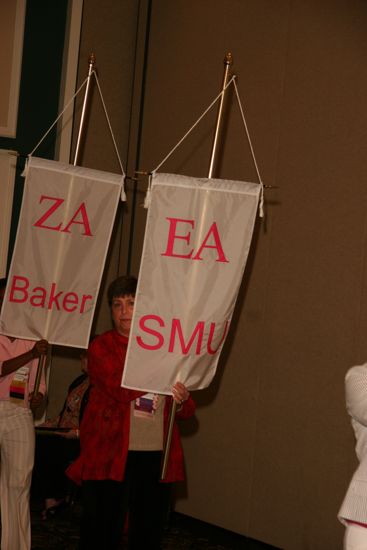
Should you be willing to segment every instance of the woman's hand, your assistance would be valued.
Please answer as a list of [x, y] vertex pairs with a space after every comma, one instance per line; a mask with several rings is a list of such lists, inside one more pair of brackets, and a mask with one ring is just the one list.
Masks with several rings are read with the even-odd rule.
[[48, 341], [43, 339], [42, 339], [38, 341], [37, 341], [31, 351], [32, 353], [33, 359], [38, 358], [42, 355], [47, 355], [48, 351]]
[[189, 399], [190, 395], [190, 394], [185, 385], [180, 382], [176, 382], [172, 388], [173, 396], [174, 401], [179, 405], [183, 405], [183, 403]]
[[35, 395], [32, 391], [29, 395], [30, 406], [31, 410], [35, 410], [42, 404], [44, 397], [44, 395], [43, 394], [39, 392], [36, 394]]

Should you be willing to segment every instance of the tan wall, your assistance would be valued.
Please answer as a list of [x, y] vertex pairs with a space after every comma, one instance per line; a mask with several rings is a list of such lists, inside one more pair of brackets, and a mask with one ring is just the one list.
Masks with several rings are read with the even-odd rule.
[[[196, 422], [186, 424], [184, 441], [188, 476], [186, 488], [180, 489], [176, 510], [288, 550], [334, 550], [342, 547], [343, 530], [335, 517], [355, 464], [352, 435], [344, 408], [343, 379], [348, 366], [366, 359], [367, 301], [365, 263], [366, 240], [367, 168], [365, 160], [367, 76], [364, 70], [367, 51], [367, 3], [355, 0], [152, 0], [144, 108], [139, 109], [147, 1], [139, 4], [141, 18], [137, 25], [138, 2], [85, 0], [81, 61], [82, 68], [91, 48], [96, 52], [101, 82], [119, 142], [131, 176], [137, 162], [141, 169], [153, 170], [216, 95], [221, 83], [225, 52], [233, 52], [238, 83], [263, 181], [277, 187], [266, 191], [266, 219], [258, 224], [231, 331], [214, 384], [196, 396], [199, 405]], [[231, 102], [218, 176], [252, 180], [256, 177], [236, 103]], [[215, 114], [213, 110], [161, 170], [203, 176], [207, 174]], [[109, 170], [117, 168], [100, 111], [93, 119], [85, 151], [84, 165]], [[122, 235], [117, 231], [106, 279], [125, 269], [132, 204], [129, 191], [129, 204], [122, 221]], [[146, 215], [141, 207], [147, 182], [139, 180], [132, 271], [137, 273]], [[138, 31], [138, 61], [132, 71], [135, 27]], [[97, 328], [108, 326], [108, 312], [101, 307]], [[139, 115], [142, 119], [141, 148], [137, 149]], [[133, 81], [135, 94], [129, 101]]]
[[[367, 79], [363, 72], [367, 44], [364, 27], [367, 22], [367, 11], [365, 2], [175, 1], [153, 1], [141, 160], [143, 168], [154, 168], [194, 121], [216, 92], [221, 76], [221, 60], [228, 50], [233, 53], [238, 82], [264, 183], [278, 187], [266, 192], [266, 221], [259, 225], [237, 310], [237, 315], [215, 384], [199, 396], [198, 424], [185, 442], [188, 477], [186, 493], [177, 503], [177, 510], [286, 549], [320, 550], [341, 548], [342, 530], [335, 517], [354, 465], [353, 440], [344, 409], [343, 378], [348, 366], [365, 359], [365, 273], [366, 169], [364, 146], [366, 131], [365, 99]], [[252, 180], [255, 176], [247, 149], [236, 104], [232, 104], [219, 176]], [[162, 169], [187, 174], [206, 175], [211, 142], [213, 114]]]

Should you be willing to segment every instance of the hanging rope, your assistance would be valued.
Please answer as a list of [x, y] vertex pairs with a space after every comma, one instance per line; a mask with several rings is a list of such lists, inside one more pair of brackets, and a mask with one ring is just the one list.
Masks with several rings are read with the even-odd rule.
[[200, 116], [190, 129], [186, 133], [182, 138], [158, 165], [152, 172], [153, 176], [160, 168], [188, 136], [199, 123], [215, 104], [218, 100], [224, 93], [227, 88], [232, 82], [235, 77], [234, 75], [224, 88], [217, 96], [212, 102], [209, 106]]
[[251, 139], [245, 117], [244, 112], [238, 91], [235, 79], [234, 78], [233, 82], [237, 99], [241, 114], [242, 119], [246, 133], [250, 149], [255, 167], [261, 188], [260, 201], [259, 210], [260, 208], [260, 217], [264, 217], [264, 186], [260, 174], [254, 151]]
[[125, 177], [125, 173], [121, 159], [120, 155], [119, 154], [117, 144], [115, 139], [110, 121], [105, 103], [102, 93], [98, 78], [96, 72], [97, 71], [93, 71], [97, 85], [104, 111], [105, 115], [109, 128], [111, 136], [115, 149], [116, 154], [119, 162], [121, 171], [124, 177]]
[[[67, 103], [62, 111], [43, 136], [28, 156], [25, 168], [22, 175], [26, 176], [28, 161], [44, 140], [57, 123], [62, 116], [86, 84], [90, 78], [94, 75], [100, 97], [109, 129], [122, 174], [122, 177], [125, 178], [126, 176], [120, 156], [118, 150], [117, 145], [112, 128], [103, 96], [97, 75], [95, 70], [93, 70], [90, 75], [86, 77], [86, 78], [76, 92], [72, 97]], [[124, 191], [124, 187], [122, 186], [121, 200], [126, 200], [126, 196]]]
[[40, 140], [28, 156], [30, 158], [38, 148], [50, 132], [67, 109], [86, 84], [88, 80], [88, 76], [86, 78], [73, 96], [68, 102], [62, 111], [58, 116], [56, 119], [46, 132], [41, 138]]
[[174, 152], [178, 148], [205, 116], [220, 98], [224, 93], [228, 86], [233, 83], [235, 90], [236, 96], [249, 145], [252, 157], [261, 188], [259, 210], [260, 217], [264, 217], [264, 187], [256, 159], [246, 120], [244, 114], [244, 112], [236, 83], [236, 75], [233, 75], [232, 77], [223, 89], [210, 104], [207, 109], [203, 112], [191, 127], [151, 173], [151, 177], [149, 179], [147, 191], [143, 207], [148, 208], [150, 203], [151, 195], [152, 178], [154, 177], [156, 173]]

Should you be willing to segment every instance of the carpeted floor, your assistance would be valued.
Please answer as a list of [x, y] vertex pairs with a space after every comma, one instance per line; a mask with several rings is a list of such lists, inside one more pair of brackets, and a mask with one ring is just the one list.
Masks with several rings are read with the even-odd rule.
[[[180, 514], [173, 512], [165, 533], [162, 550], [280, 550], [273, 547], [244, 537]], [[79, 539], [79, 523], [81, 510], [78, 502], [71, 508], [65, 509], [54, 518], [44, 521], [40, 518], [41, 502], [31, 502], [32, 522], [32, 550], [77, 550]]]

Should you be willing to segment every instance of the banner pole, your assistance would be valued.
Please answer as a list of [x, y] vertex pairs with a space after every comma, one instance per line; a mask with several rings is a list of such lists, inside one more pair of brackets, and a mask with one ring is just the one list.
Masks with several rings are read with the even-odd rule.
[[[224, 98], [226, 91], [225, 89], [228, 82], [230, 68], [233, 63], [233, 58], [231, 53], [227, 53], [224, 60], [224, 72], [222, 88], [222, 95], [218, 110], [215, 131], [212, 148], [210, 164], [208, 174], [208, 178], [212, 178], [215, 158], [217, 150], [219, 133], [223, 111]], [[170, 451], [174, 421], [177, 410], [177, 403], [173, 399], [170, 409], [168, 427], [166, 439], [164, 444], [163, 457], [161, 471], [161, 480], [164, 480], [166, 476], [168, 464], [168, 460]]]
[[90, 87], [92, 74], [96, 60], [95, 55], [91, 53], [88, 60], [88, 65], [89, 65], [88, 69], [87, 82], [84, 97], [81, 117], [80, 121], [78, 134], [76, 148], [73, 164], [75, 167], [78, 163], [80, 155], [80, 147], [82, 135], [84, 129], [85, 123], [86, 113], [90, 92], [91, 88]]
[[46, 363], [47, 355], [41, 355], [38, 363], [36, 375], [35, 382], [33, 390], [34, 395], [35, 395], [39, 392], [39, 388], [42, 375], [42, 373], [44, 369]]
[[[88, 102], [90, 93], [90, 84], [92, 72], [93, 72], [96, 59], [94, 54], [91, 53], [88, 60], [88, 71], [86, 88], [84, 96], [81, 118], [80, 120], [76, 148], [73, 165], [76, 166], [78, 162], [80, 154], [80, 148], [81, 140], [85, 124], [86, 112]], [[35, 396], [38, 393], [43, 370], [44, 370], [46, 364], [47, 356], [45, 355], [41, 355], [38, 363], [34, 387], [33, 392]]]
[[223, 111], [224, 98], [226, 91], [225, 89], [229, 78], [230, 68], [233, 63], [233, 58], [231, 53], [227, 53], [224, 60], [224, 72], [222, 88], [222, 94], [219, 105], [217, 115], [216, 125], [215, 130], [213, 141], [212, 150], [209, 168], [208, 175], [208, 179], [213, 177], [214, 164], [217, 151], [218, 140]]
[[171, 404], [169, 416], [169, 420], [167, 434], [164, 447], [163, 458], [161, 470], [161, 480], [164, 480], [166, 476], [168, 464], [168, 460], [170, 451], [172, 437], [174, 422], [175, 417], [177, 408], [177, 403], [173, 400]]

